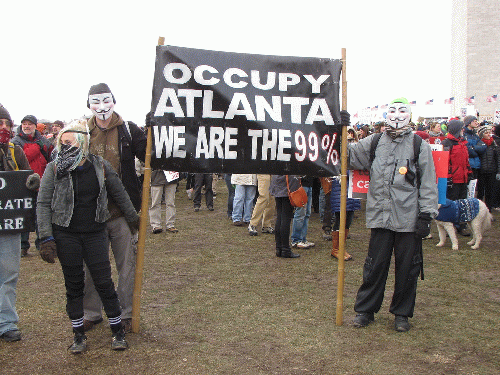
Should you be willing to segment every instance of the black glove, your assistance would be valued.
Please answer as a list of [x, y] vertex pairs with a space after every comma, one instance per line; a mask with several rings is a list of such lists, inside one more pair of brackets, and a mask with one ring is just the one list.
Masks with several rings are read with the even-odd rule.
[[131, 231], [132, 235], [134, 235], [138, 232], [140, 225], [140, 219], [133, 222], [128, 222], [128, 225]]
[[40, 252], [41, 258], [45, 261], [49, 263], [55, 263], [55, 257], [57, 256], [56, 243], [54, 239], [55, 238], [50, 237], [49, 238], [43, 241], [40, 245]]
[[430, 233], [430, 228], [432, 219], [429, 213], [423, 212], [424, 213], [420, 213], [417, 219], [415, 231], [416, 235], [421, 237], [422, 238], [427, 237]]
[[340, 113], [341, 119], [341, 126], [343, 126], [348, 127], [350, 124], [350, 115], [346, 110], [342, 110]]
[[35, 191], [39, 189], [40, 185], [40, 176], [37, 174], [39, 173], [33, 173], [27, 177], [26, 183], [26, 187], [30, 190]]
[[155, 125], [154, 120], [151, 118], [153, 117], [152, 112], [148, 112], [146, 116], [145, 122], [146, 128], [148, 128], [154, 125]]

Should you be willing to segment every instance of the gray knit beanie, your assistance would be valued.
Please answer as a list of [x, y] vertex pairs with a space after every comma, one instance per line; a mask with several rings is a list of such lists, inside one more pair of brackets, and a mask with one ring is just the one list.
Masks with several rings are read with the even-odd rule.
[[455, 138], [459, 138], [460, 136], [460, 132], [463, 128], [464, 127], [464, 123], [462, 121], [458, 120], [450, 120], [447, 127], [448, 133], [452, 134]]
[[472, 121], [477, 120], [477, 117], [473, 116], [474, 115], [469, 115], [464, 118], [464, 126], [467, 127], [469, 126]]

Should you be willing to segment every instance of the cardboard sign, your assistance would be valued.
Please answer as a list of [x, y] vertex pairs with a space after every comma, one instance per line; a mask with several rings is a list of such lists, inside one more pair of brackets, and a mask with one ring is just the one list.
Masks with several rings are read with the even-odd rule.
[[324, 177], [340, 174], [340, 120], [339, 85], [342, 64], [340, 60], [313, 58], [273, 56], [223, 52], [168, 46], [157, 46], [157, 50], [152, 102], [152, 134], [153, 138], [151, 166], [156, 169], [203, 173], [230, 173], [291, 174]]
[[27, 177], [34, 171], [11, 171], [7, 172], [3, 171], [0, 174], [0, 233], [11, 233], [30, 232], [35, 231], [35, 215], [36, 193], [26, 188], [26, 183]]

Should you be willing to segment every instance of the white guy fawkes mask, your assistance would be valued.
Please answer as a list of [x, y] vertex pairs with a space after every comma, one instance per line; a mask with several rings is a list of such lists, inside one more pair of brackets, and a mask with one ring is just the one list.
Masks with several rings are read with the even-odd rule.
[[90, 109], [95, 116], [100, 120], [105, 121], [110, 118], [114, 110], [114, 102], [113, 97], [111, 93], [102, 93], [100, 94], [94, 94], [88, 96], [89, 104]]
[[386, 120], [387, 124], [391, 127], [397, 129], [403, 128], [409, 124], [411, 117], [411, 110], [409, 104], [400, 103], [396, 102], [389, 105], [387, 113]]

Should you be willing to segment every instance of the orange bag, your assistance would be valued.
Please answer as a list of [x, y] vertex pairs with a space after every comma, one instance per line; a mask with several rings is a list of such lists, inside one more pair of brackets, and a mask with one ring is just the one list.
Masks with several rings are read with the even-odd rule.
[[288, 175], [286, 175], [287, 186], [289, 199], [292, 206], [295, 207], [304, 207], [307, 203], [308, 199], [307, 198], [307, 194], [300, 182], [300, 179], [298, 182], [299, 186], [296, 190], [292, 191], [291, 191], [289, 183]]

